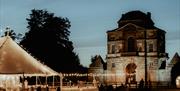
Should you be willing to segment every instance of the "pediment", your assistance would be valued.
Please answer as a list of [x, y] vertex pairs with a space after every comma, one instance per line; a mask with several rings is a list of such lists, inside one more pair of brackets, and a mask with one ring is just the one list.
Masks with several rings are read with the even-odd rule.
[[139, 26], [132, 23], [129, 23], [115, 30], [118, 31], [133, 31], [140, 30], [144, 30], [145, 28]]

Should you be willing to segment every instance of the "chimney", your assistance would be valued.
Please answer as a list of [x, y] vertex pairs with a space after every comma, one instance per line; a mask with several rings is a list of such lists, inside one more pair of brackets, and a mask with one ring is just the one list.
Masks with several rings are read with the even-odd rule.
[[151, 13], [149, 12], [147, 12], [147, 15], [150, 19], [151, 17]]

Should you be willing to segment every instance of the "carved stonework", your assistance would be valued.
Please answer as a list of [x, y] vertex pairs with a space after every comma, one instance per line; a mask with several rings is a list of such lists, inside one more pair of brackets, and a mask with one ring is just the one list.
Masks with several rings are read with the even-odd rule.
[[[145, 14], [141, 12], [133, 12], [132, 11], [133, 15], [141, 15], [140, 16], [148, 18], [145, 22], [142, 21], [146, 19], [144, 18], [137, 18], [140, 20], [136, 20], [135, 17], [131, 16], [134, 18], [130, 18], [131, 13], [126, 14], [129, 16], [123, 15], [123, 16], [118, 23], [119, 23], [119, 28], [107, 32], [108, 38], [108, 43], [107, 41], [108, 46], [107, 59], [107, 74], [112, 74], [107, 77], [107, 82], [112, 83], [118, 83], [116, 82], [126, 83], [130, 81], [137, 82], [141, 80], [142, 78], [145, 79], [145, 66], [144, 62], [145, 58], [145, 41], [146, 39], [147, 50], [147, 62], [148, 76], [148, 80], [154, 81], [158, 81], [160, 79], [158, 74], [159, 68], [162, 62], [162, 60], [166, 60], [166, 56], [163, 56], [159, 57], [159, 53], [165, 54], [165, 40], [164, 35], [165, 37], [165, 32], [155, 27], [154, 26], [152, 22], [149, 26], [143, 25], [140, 24], [148, 23], [147, 21], [153, 22], [152, 21], [150, 17], [146, 17], [146, 14]], [[134, 72], [130, 73], [127, 72], [127, 66], [130, 67], [132, 66], [132, 68], [136, 66], [136, 68], [134, 68]], [[135, 20], [126, 20], [126, 18], [129, 19], [135, 19]], [[130, 65], [128, 64], [134, 64], [134, 66]], [[146, 38], [145, 37], [146, 34]]]
[[[169, 77], [167, 80], [166, 78], [170, 76], [169, 75], [166, 77], [166, 74], [169, 74], [169, 69], [167, 73], [166, 66], [164, 68], [163, 65], [167, 58], [167, 54], [165, 50], [165, 31], [155, 27], [154, 24], [155, 23], [151, 20], [151, 16], [149, 12], [146, 14], [140, 11], [133, 11], [122, 15], [121, 19], [118, 22], [118, 28], [115, 29], [110, 31], [107, 31], [107, 54], [106, 58], [107, 66], [106, 64], [107, 70], [102, 71], [107, 75], [104, 77], [104, 81], [108, 84], [129, 83], [136, 83], [140, 81], [141, 79], [145, 79], [145, 47], [147, 51], [147, 80], [159, 82], [160, 81], [169, 81]], [[90, 67], [92, 72], [96, 73], [100, 72], [101, 74], [102, 70], [96, 68]]]

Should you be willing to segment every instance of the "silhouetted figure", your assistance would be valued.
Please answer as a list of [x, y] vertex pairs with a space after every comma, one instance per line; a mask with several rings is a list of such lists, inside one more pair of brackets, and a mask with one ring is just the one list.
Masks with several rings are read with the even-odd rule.
[[112, 85], [110, 85], [107, 87], [107, 91], [114, 91], [114, 89]]
[[101, 84], [99, 88], [99, 91], [105, 91], [104, 86]]
[[141, 79], [139, 84], [139, 88], [143, 88], [144, 86], [144, 81], [145, 80]]
[[37, 87], [37, 91], [41, 91], [41, 87]]
[[152, 84], [150, 80], [148, 82], [148, 87], [151, 88], [152, 86]]
[[59, 88], [58, 86], [57, 91], [61, 91], [60, 86]]
[[113, 91], [127, 91], [128, 88], [127, 88], [125, 84], [121, 83], [121, 86], [115, 87], [117, 88]]
[[49, 91], [49, 87], [47, 85], [46, 90], [47, 91]]
[[124, 84], [122, 82], [120, 87], [122, 88], [125, 88]]

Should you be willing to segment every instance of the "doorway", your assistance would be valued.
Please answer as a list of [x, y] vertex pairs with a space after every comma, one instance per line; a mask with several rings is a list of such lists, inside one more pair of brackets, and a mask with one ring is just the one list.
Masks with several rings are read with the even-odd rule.
[[132, 83], [136, 83], [136, 71], [137, 65], [134, 63], [129, 63], [126, 67], [126, 83], [128, 84]]

